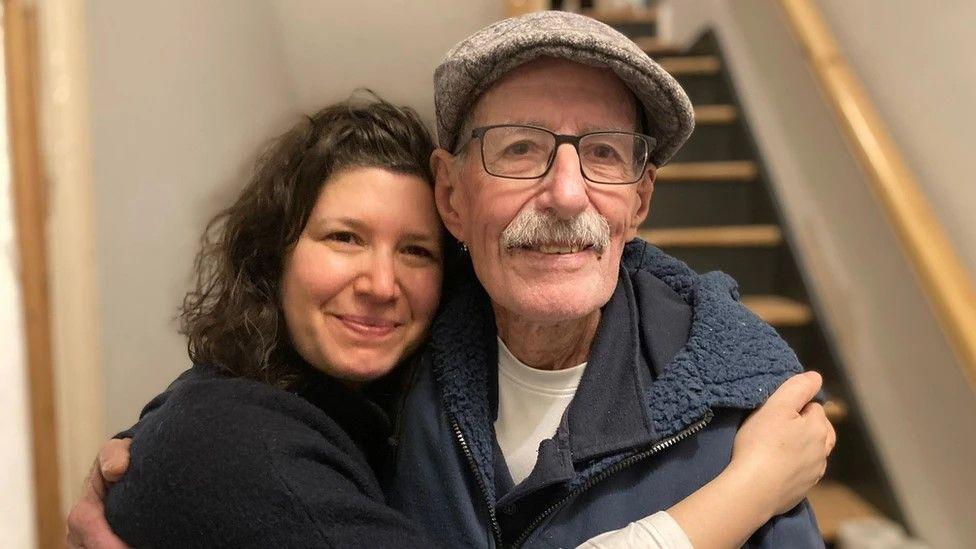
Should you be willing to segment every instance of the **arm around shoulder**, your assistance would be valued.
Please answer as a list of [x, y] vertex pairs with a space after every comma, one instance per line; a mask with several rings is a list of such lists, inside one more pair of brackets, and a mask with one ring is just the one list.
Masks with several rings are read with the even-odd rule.
[[114, 531], [130, 545], [145, 546], [269, 547], [274, 545], [297, 546], [375, 546], [428, 547], [432, 545], [415, 526], [386, 505], [375, 477], [358, 449], [322, 411], [301, 398], [266, 385], [240, 379], [214, 379], [182, 384], [153, 414], [143, 419], [131, 448], [131, 464], [128, 473], [108, 493], [105, 513]]

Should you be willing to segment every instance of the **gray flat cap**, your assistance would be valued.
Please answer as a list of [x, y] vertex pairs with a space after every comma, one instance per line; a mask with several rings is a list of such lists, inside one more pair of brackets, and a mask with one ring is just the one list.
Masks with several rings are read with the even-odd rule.
[[646, 132], [657, 139], [657, 146], [651, 154], [651, 161], [658, 166], [665, 164], [687, 139], [694, 128], [693, 107], [685, 92], [674, 78], [655, 62], [630, 39], [608, 26], [589, 17], [560, 11], [544, 11], [499, 21], [480, 30], [452, 48], [435, 71], [434, 77], [438, 143], [441, 148], [453, 151], [464, 118], [481, 94], [504, 74], [522, 64], [540, 57], [558, 57], [585, 64], [609, 68], [625, 83], [644, 106]]

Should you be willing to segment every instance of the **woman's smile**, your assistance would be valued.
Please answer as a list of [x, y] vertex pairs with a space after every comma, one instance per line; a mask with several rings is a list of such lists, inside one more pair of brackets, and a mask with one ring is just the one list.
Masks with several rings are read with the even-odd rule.
[[355, 338], [365, 340], [382, 340], [394, 334], [404, 323], [397, 321], [373, 316], [357, 315], [336, 314], [331, 315], [338, 320]]

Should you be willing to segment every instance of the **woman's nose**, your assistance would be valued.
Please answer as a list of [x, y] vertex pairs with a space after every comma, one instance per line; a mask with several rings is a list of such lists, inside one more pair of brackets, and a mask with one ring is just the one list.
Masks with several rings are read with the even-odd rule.
[[390, 301], [396, 298], [398, 294], [398, 286], [396, 278], [393, 254], [378, 252], [372, 254], [369, 261], [363, 266], [363, 270], [357, 279], [355, 285], [356, 292], [378, 302]]

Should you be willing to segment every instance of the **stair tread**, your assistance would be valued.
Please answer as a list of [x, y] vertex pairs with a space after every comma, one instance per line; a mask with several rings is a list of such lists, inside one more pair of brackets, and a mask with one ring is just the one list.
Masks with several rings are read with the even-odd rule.
[[644, 52], [653, 57], [656, 56], [668, 54], [674, 55], [680, 51], [679, 46], [669, 42], [664, 41], [658, 37], [654, 36], [636, 37], [634, 41]]
[[693, 75], [716, 74], [721, 68], [721, 63], [719, 57], [711, 55], [700, 55], [698, 56], [673, 56], [661, 57], [656, 60], [659, 65], [674, 76], [685, 75]]
[[835, 399], [830, 399], [823, 404], [825, 412], [828, 418], [832, 423], [836, 423], [845, 420], [848, 414], [848, 409], [846, 404], [842, 401]]
[[782, 243], [782, 234], [780, 228], [775, 225], [729, 225], [731, 226], [693, 227], [675, 227], [640, 230], [640, 237], [659, 247], [774, 247]]
[[657, 10], [649, 8], [623, 7], [621, 8], [581, 10], [581, 14], [598, 20], [609, 25], [636, 24], [653, 24], [657, 19]]
[[801, 326], [810, 322], [813, 317], [811, 308], [807, 304], [785, 297], [773, 295], [750, 295], [741, 297], [741, 302], [764, 321], [774, 326]]
[[846, 520], [878, 517], [882, 515], [871, 504], [867, 502], [848, 487], [838, 481], [823, 481], [808, 493], [808, 498], [815, 515], [823, 537], [828, 542], [834, 542], [837, 537], [839, 526]]
[[709, 105], [696, 105], [694, 108], [695, 120], [697, 125], [710, 124], [728, 124], [733, 122], [737, 119], [738, 115], [737, 109], [733, 105], [725, 104], [711, 104]]
[[682, 162], [677, 162], [665, 165], [657, 171], [656, 181], [660, 182], [693, 180], [704, 181], [752, 181], [758, 176], [758, 167], [755, 162], [746, 160], [737, 160], [734, 161]]

